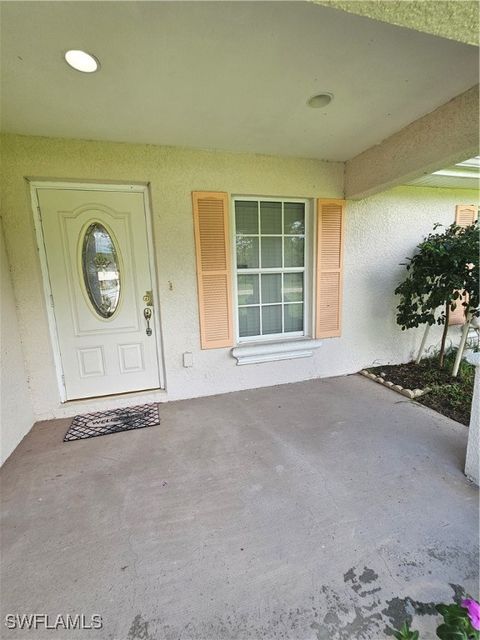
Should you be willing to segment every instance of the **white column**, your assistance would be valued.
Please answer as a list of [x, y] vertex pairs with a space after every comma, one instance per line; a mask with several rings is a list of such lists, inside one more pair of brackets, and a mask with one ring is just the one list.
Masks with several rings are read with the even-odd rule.
[[467, 361], [476, 366], [475, 375], [475, 379], [470, 422], [466, 457], [465, 472], [466, 476], [476, 484], [480, 486], [480, 353], [472, 353], [467, 356]]

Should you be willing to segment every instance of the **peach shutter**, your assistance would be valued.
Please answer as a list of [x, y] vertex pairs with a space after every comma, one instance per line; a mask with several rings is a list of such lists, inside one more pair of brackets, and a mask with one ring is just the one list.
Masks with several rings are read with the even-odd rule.
[[228, 224], [228, 197], [226, 193], [208, 192], [192, 192], [195, 239], [201, 343], [202, 349], [229, 347], [233, 345], [232, 300], [231, 287], [231, 269]]
[[452, 311], [450, 309], [448, 325], [451, 326], [458, 325], [462, 325], [466, 322], [465, 312], [465, 308], [462, 303], [468, 301], [468, 295], [464, 292], [456, 301], [456, 308]]
[[[456, 205], [455, 222], [458, 226], [465, 227], [472, 225], [478, 217], [478, 208], [474, 205]], [[465, 308], [461, 303], [468, 300], [467, 295], [464, 294], [456, 300], [456, 307], [454, 311], [450, 311], [449, 318], [449, 326], [462, 325], [465, 323]]]
[[472, 225], [477, 220], [478, 216], [478, 208], [474, 205], [457, 205], [456, 208], [455, 222], [458, 226], [465, 227]]
[[317, 225], [316, 288], [316, 337], [321, 338], [341, 336], [341, 312], [343, 268], [344, 214], [345, 200], [328, 200], [318, 199], [317, 204]]

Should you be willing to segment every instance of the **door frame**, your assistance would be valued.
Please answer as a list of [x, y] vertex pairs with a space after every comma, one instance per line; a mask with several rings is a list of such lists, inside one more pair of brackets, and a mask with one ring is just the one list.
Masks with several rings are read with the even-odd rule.
[[[36, 240], [39, 256], [49, 331], [53, 353], [56, 377], [61, 403], [67, 403], [65, 382], [56, 320], [45, 245], [41, 213], [38, 196], [38, 191], [44, 189], [123, 192], [142, 193], [143, 199], [146, 227], [148, 255], [154, 303], [153, 323], [155, 328], [157, 338], [157, 357], [160, 385], [159, 389], [165, 389], [165, 376], [163, 352], [163, 341], [161, 329], [161, 316], [156, 264], [153, 237], [152, 212], [149, 184], [142, 183], [100, 183], [77, 181], [54, 181], [46, 179], [26, 179], [29, 184]], [[142, 393], [141, 389], [132, 393]], [[94, 396], [97, 398], [106, 396]]]

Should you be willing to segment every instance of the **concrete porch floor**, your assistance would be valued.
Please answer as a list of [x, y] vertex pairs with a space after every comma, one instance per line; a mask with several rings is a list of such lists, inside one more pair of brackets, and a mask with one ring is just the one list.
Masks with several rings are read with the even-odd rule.
[[61, 442], [69, 420], [38, 423], [2, 468], [2, 615], [29, 613], [102, 615], [102, 631], [8, 631], [2, 622], [1, 638], [156, 640], [296, 639], [300, 640], [373, 639], [388, 637], [385, 625], [402, 623], [405, 613], [414, 613], [414, 627], [425, 630], [424, 638], [434, 638], [433, 602], [448, 601], [463, 588], [474, 597], [478, 591], [478, 493], [462, 474], [468, 429], [357, 375], [254, 390], [160, 405], [160, 426], [65, 444]]

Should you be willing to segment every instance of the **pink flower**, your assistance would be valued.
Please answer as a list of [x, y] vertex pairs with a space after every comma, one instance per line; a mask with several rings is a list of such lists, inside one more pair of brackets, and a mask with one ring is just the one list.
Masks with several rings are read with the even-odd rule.
[[480, 604], [472, 599], [465, 599], [461, 601], [461, 606], [467, 609], [470, 620], [472, 627], [476, 630], [480, 630]]

